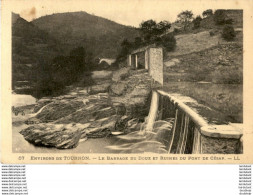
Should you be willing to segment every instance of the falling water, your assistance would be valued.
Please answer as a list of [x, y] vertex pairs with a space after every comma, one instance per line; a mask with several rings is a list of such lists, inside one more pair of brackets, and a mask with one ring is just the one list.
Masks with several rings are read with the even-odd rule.
[[167, 144], [166, 135], [169, 136], [171, 130], [173, 125], [174, 119], [172, 118], [168, 118], [170, 119], [157, 121], [154, 122], [152, 131], [144, 129], [142, 129], [146, 127], [145, 122], [142, 124], [142, 128], [139, 129], [126, 135], [122, 135], [117, 137], [118, 140], [111, 146], [106, 147], [112, 151], [112, 152], [117, 153], [143, 153], [147, 152], [160, 153], [167, 153]]
[[[186, 111], [178, 107], [178, 103], [175, 103], [175, 100], [171, 100], [168, 96], [162, 94], [162, 95], [154, 91], [152, 97], [150, 109], [149, 114], [146, 118], [145, 122], [142, 124], [140, 129], [136, 129], [135, 131], [125, 135], [118, 136], [117, 139], [118, 139], [113, 146], [107, 146], [112, 152], [123, 153], [143, 153], [147, 152], [160, 153], [169, 153], [184, 154], [199, 153], [200, 150], [199, 145], [199, 137], [197, 133], [199, 128], [194, 121], [194, 120], [199, 118], [194, 115], [193, 119], [187, 114], [192, 112], [188, 107]], [[199, 121], [203, 123], [202, 119], [197, 121]]]
[[168, 153], [168, 145], [169, 147], [168, 139], [170, 136], [174, 121], [174, 118], [168, 118], [160, 120], [157, 120], [159, 99], [158, 93], [153, 92], [149, 114], [144, 123], [142, 123], [140, 129], [135, 129], [137, 130], [126, 135], [122, 135], [117, 137], [118, 139], [113, 146], [106, 147], [113, 152], [122, 153], [143, 153], [147, 152], [160, 153]]
[[48, 107], [50, 104], [51, 103], [47, 104], [40, 108], [36, 113], [30, 114], [29, 118], [30, 117], [35, 117], [44, 110], [44, 108]]

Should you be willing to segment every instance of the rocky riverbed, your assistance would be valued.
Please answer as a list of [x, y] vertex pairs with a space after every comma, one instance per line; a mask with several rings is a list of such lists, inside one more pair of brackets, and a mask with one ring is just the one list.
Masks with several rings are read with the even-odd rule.
[[130, 70], [126, 68], [110, 74], [106, 72], [105, 76], [101, 73], [96, 72], [94, 78], [95, 83], [87, 93], [87, 87], [74, 87], [70, 86], [68, 94], [56, 97], [49, 97], [40, 99], [33, 105], [18, 107], [14, 108], [24, 111], [25, 117], [14, 116], [13, 125], [21, 127], [20, 134], [30, 143], [36, 146], [63, 149], [69, 149], [77, 147], [79, 143], [92, 139], [111, 137], [130, 133], [139, 130], [141, 125], [148, 114], [151, 91], [151, 79], [146, 70]]

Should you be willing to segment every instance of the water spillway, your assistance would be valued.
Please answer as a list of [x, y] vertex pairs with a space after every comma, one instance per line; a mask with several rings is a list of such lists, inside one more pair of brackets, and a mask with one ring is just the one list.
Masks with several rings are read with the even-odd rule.
[[204, 105], [189, 97], [178, 94], [172, 94], [159, 90], [153, 90], [149, 113], [140, 129], [125, 135], [119, 136], [113, 146], [106, 147], [112, 150], [112, 152], [119, 153], [145, 153], [149, 152], [158, 153], [181, 154], [231, 154], [242, 153], [242, 139], [243, 133], [242, 124], [229, 123], [223, 114]]
[[242, 124], [229, 123], [223, 114], [197, 102], [191, 98], [177, 94], [170, 94], [160, 90], [157, 90], [152, 92], [152, 97], [150, 111], [146, 123], [146, 131], [152, 131], [156, 121], [165, 120], [168, 118], [174, 118], [174, 122], [169, 135], [166, 139], [168, 144], [166, 146], [168, 153], [179, 154], [198, 154], [202, 153], [209, 154], [214, 154], [223, 153], [227, 154], [242, 153]]

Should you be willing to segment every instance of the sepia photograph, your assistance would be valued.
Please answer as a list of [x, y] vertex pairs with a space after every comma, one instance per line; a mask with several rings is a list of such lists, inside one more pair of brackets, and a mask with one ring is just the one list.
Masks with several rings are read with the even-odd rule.
[[124, 154], [154, 154], [179, 155], [211, 154], [216, 155], [225, 154], [244, 155], [244, 76], [244, 45], [245, 33], [244, 18], [245, 10], [241, 7], [236, 8], [212, 6], [176, 6], [175, 1], [108, 1], [86, 1], [74, 1], [43, 3], [39, 1], [32, 3], [19, 3], [10, 10], [11, 20], [10, 28], [11, 44], [11, 95], [9, 99], [11, 103], [11, 152], [22, 154]]

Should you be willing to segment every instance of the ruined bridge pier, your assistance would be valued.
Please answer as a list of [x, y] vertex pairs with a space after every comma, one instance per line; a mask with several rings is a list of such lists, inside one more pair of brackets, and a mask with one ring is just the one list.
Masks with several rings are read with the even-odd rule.
[[147, 46], [149, 47], [144, 47], [136, 50], [132, 52], [128, 55], [128, 66], [129, 66], [133, 69], [144, 69], [148, 70], [149, 74], [153, 79], [155, 81], [163, 85], [163, 50], [161, 47]]

